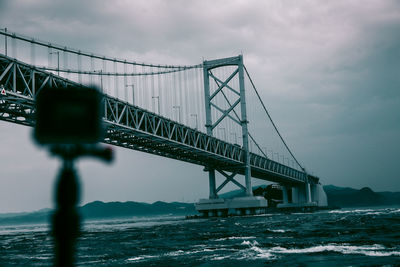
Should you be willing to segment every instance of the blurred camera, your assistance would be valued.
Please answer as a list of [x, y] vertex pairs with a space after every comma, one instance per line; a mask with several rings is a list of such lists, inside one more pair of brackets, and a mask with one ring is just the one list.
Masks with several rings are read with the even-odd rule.
[[70, 87], [60, 88], [45, 87], [36, 95], [36, 125], [34, 131], [34, 138], [41, 144], [88, 144], [98, 142], [102, 140], [104, 133], [102, 122], [101, 95], [97, 89], [93, 87], [68, 86]]

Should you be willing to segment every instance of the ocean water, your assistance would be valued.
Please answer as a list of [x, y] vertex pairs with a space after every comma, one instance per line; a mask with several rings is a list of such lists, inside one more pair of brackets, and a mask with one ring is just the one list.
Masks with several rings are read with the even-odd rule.
[[[94, 221], [88, 221], [84, 223], [82, 236], [79, 240], [77, 252], [77, 266], [258, 266], [280, 266], [400, 266], [400, 207], [377, 208], [347, 209], [309, 213], [271, 214], [257, 216], [186, 220], [182, 217], [167, 216], [142, 218], [136, 217], [126, 219]], [[0, 226], [0, 266], [52, 266], [52, 243], [48, 225], [21, 225], [19, 226]]]

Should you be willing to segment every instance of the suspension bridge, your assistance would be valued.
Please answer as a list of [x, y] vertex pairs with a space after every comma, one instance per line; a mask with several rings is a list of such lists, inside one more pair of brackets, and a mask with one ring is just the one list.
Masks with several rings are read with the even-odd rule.
[[[43, 41], [2, 29], [0, 35], [4, 38], [0, 50], [0, 120], [30, 126], [35, 126], [35, 96], [44, 86], [59, 87], [95, 85], [102, 89], [106, 134], [104, 143], [153, 154], [203, 166], [209, 177], [209, 197], [198, 202], [195, 207], [205, 215], [215, 216], [231, 212], [251, 214], [261, 212], [269, 205], [263, 197], [253, 197], [251, 177], [281, 184], [283, 199], [279, 207], [314, 207], [327, 205], [326, 198], [318, 177], [307, 172], [294, 155], [278, 130], [259, 94], [254, 82], [245, 65], [242, 55], [228, 58], [204, 61], [196, 65], [173, 65], [151, 64], [99, 55]], [[219, 198], [219, 193], [230, 181], [245, 192], [246, 197], [229, 200]], [[222, 176], [223, 180], [217, 187], [217, 174]], [[244, 176], [244, 183], [239, 183], [238, 176]]]

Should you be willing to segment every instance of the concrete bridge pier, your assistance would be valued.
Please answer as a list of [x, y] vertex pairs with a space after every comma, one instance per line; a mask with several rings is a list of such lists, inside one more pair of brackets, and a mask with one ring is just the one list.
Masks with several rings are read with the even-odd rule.
[[[264, 197], [258, 196], [256, 197], [252, 195], [252, 188], [247, 181], [250, 180], [245, 178], [246, 186], [244, 186], [234, 179], [236, 173], [229, 174], [221, 170], [216, 169], [226, 179], [217, 189], [215, 185], [216, 177], [215, 172], [216, 170], [210, 167], [207, 167], [203, 170], [209, 173], [209, 188], [210, 194], [208, 199], [200, 199], [195, 205], [197, 211], [202, 214], [203, 217], [225, 217], [229, 215], [252, 215], [265, 213], [268, 205], [267, 201]], [[238, 197], [231, 199], [222, 199], [218, 197], [218, 193], [228, 182], [232, 182], [244, 191], [244, 197]]]
[[200, 199], [198, 203], [195, 204], [197, 211], [202, 214], [203, 217], [224, 217], [230, 215], [252, 215], [265, 213], [267, 209], [268, 204], [267, 200], [263, 197], [256, 197], [253, 196], [249, 197], [241, 197], [230, 199]]
[[306, 199], [306, 203], [310, 203], [312, 202], [311, 197], [310, 187], [310, 183], [306, 183], [305, 185], [305, 189], [306, 193], [305, 191], [306, 195], [305, 193]]
[[289, 203], [288, 194], [287, 187], [285, 186], [281, 186], [283, 198], [283, 204], [287, 204]]
[[[323, 189], [321, 184], [314, 184], [306, 183], [302, 185], [292, 186], [290, 187], [285, 185], [281, 185], [283, 198], [283, 203], [276, 205], [280, 209], [284, 209], [288, 210], [295, 209], [307, 210], [311, 210], [317, 207], [323, 207], [327, 206], [327, 199], [326, 194]], [[289, 200], [289, 193], [291, 198]]]
[[311, 199], [314, 203], [315, 201], [319, 207], [324, 207], [328, 206], [328, 203], [327, 196], [324, 190], [322, 185], [319, 183], [317, 184], [313, 184], [312, 183], [310, 193], [311, 191]]

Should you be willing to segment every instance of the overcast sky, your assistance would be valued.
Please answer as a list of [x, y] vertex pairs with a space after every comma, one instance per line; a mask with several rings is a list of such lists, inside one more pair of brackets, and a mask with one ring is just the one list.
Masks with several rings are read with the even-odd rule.
[[[400, 191], [399, 163], [400, 139], [400, 1], [232, 1], [152, 1], [106, 1], [2, 0], [0, 4], [0, 28], [75, 48], [114, 57], [165, 64], [199, 64], [203, 58], [210, 59], [237, 55], [243, 52], [246, 65], [261, 92], [261, 96], [290, 146], [301, 162], [322, 179], [321, 183], [358, 188], [368, 186], [377, 191]], [[116, 163], [108, 165], [84, 159], [79, 165], [83, 189], [82, 204], [94, 200], [111, 201], [194, 201], [208, 196], [208, 176], [201, 167], [130, 150], [116, 148]], [[25, 211], [51, 207], [54, 178], [60, 163], [32, 143], [30, 128], [0, 121], [0, 212]]]

